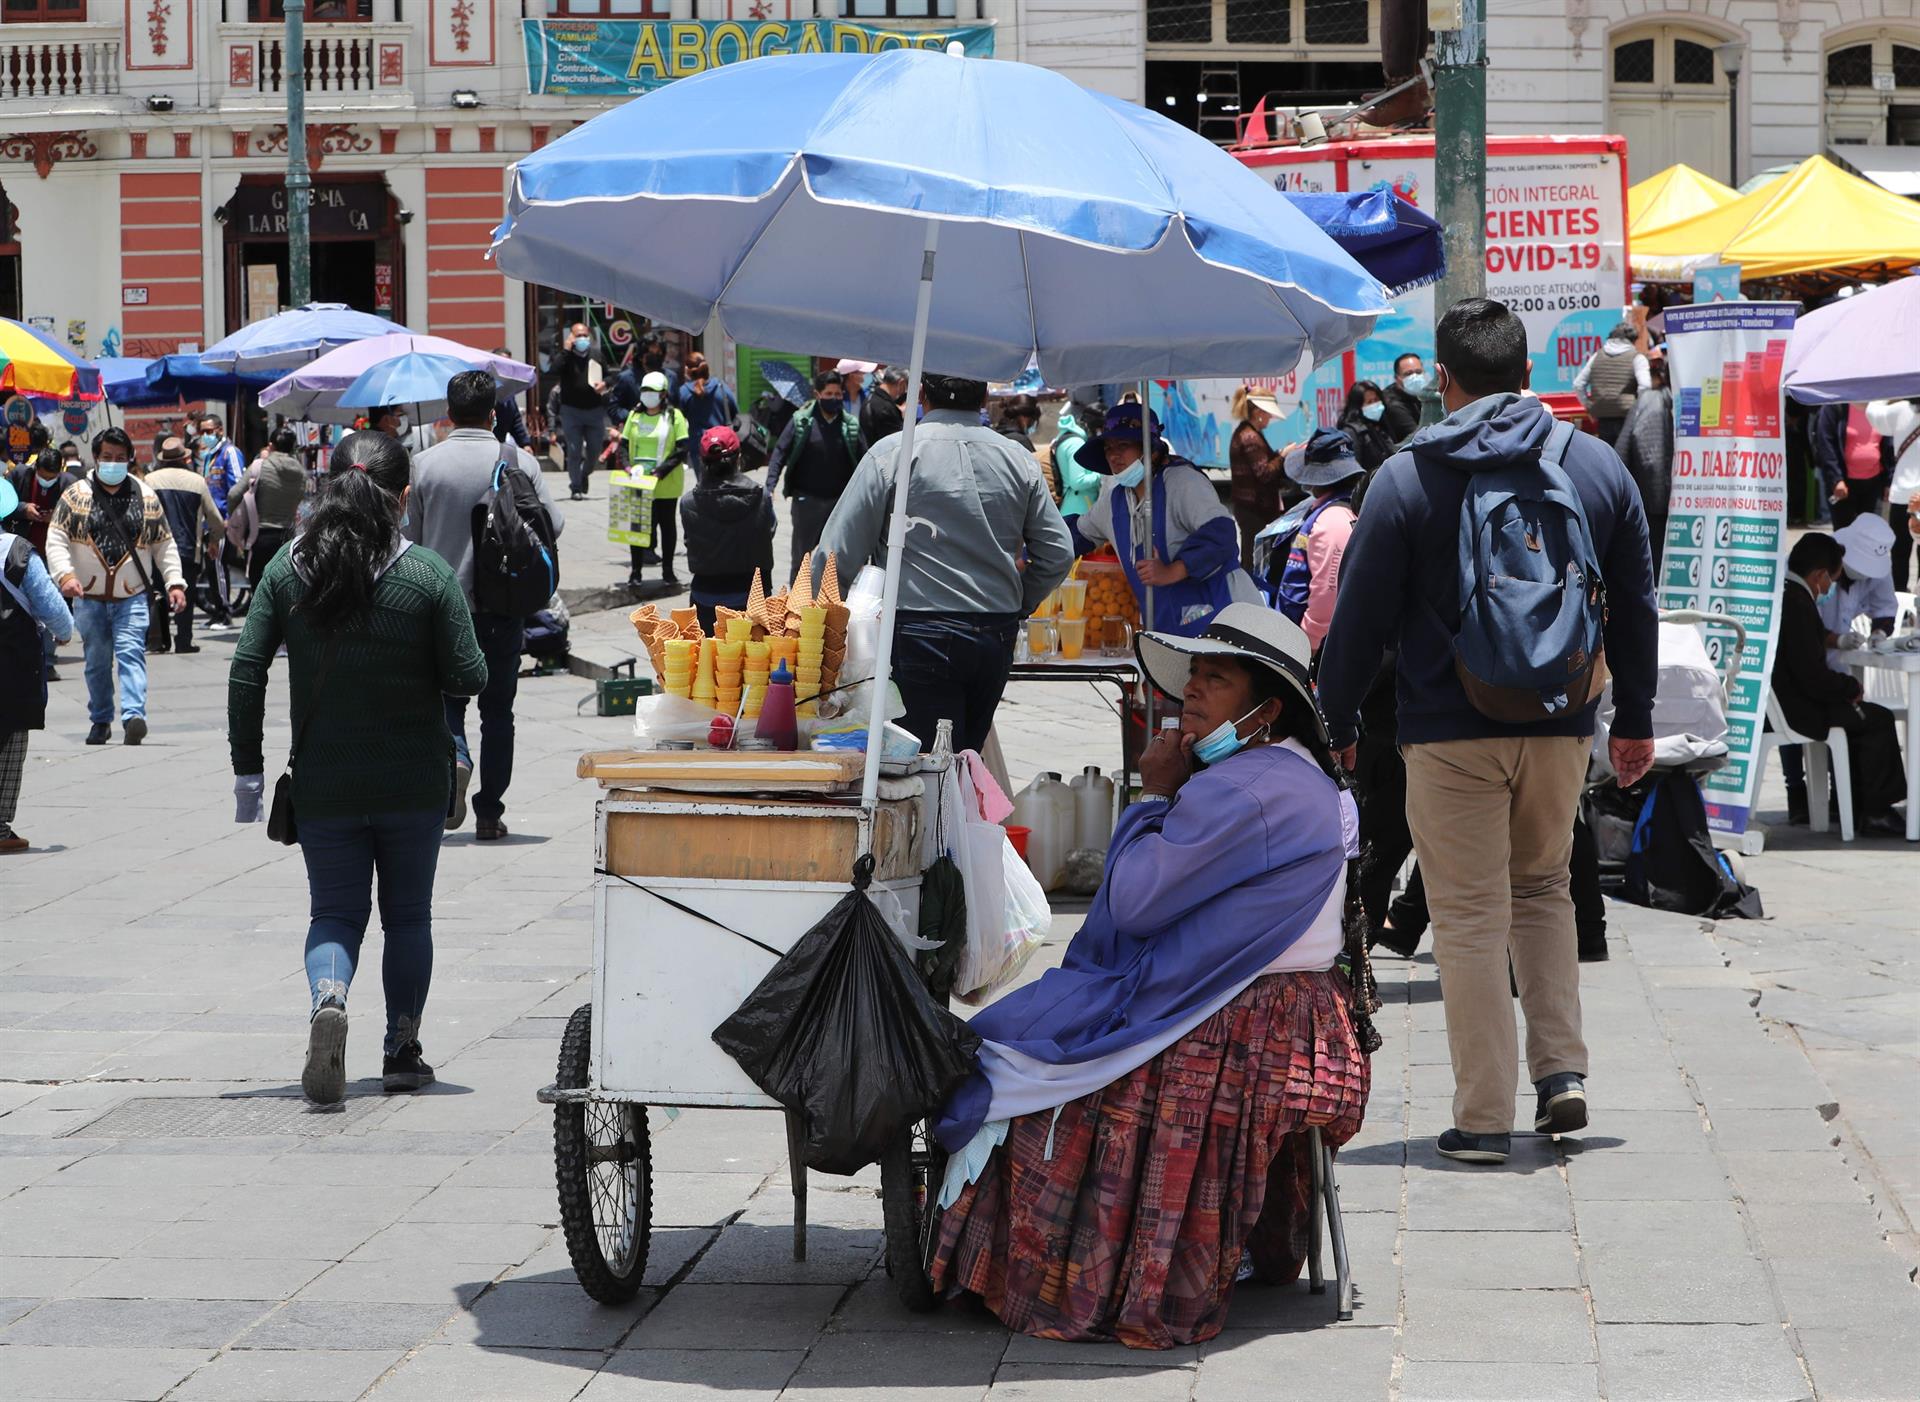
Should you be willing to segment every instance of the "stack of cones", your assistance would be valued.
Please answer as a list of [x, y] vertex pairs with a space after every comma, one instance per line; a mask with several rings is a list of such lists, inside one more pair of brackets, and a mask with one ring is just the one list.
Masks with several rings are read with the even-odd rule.
[[768, 596], [761, 574], [756, 570], [743, 611], [721, 606], [715, 610], [717, 637], [708, 637], [699, 626], [695, 609], [676, 609], [663, 618], [654, 604], [646, 604], [629, 615], [665, 691], [748, 719], [758, 716], [771, 670], [783, 659], [794, 679], [798, 715], [818, 715], [818, 697], [836, 688], [844, 661], [850, 612], [843, 601], [835, 557], [828, 553], [818, 591], [812, 587], [811, 570], [803, 570], [788, 591]]

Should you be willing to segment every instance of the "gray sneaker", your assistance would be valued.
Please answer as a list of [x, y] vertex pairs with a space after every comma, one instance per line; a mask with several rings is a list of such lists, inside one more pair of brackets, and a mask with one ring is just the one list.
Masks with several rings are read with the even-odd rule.
[[469, 763], [456, 762], [453, 799], [443, 830], [456, 831], [464, 826], [468, 810], [468, 792], [473, 773], [473, 766]]
[[347, 1037], [348, 1019], [344, 1001], [327, 995], [313, 1014], [310, 1023], [308, 1052], [302, 1078], [302, 1090], [309, 1100], [318, 1105], [337, 1105], [344, 1098], [345, 1084], [344, 1051]]
[[1536, 1131], [1554, 1135], [1569, 1133], [1585, 1128], [1588, 1123], [1588, 1109], [1583, 1077], [1576, 1073], [1566, 1072], [1554, 1074], [1536, 1082], [1537, 1104], [1535, 1123]]

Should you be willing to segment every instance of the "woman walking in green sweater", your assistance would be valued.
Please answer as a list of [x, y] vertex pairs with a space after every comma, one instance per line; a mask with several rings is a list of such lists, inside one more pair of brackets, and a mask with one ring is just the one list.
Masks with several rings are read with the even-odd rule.
[[417, 1090], [433, 1081], [418, 1037], [432, 966], [431, 907], [435, 868], [453, 783], [453, 748], [441, 696], [478, 694], [487, 674], [458, 578], [443, 559], [399, 534], [410, 489], [410, 462], [402, 445], [383, 434], [358, 431], [335, 446], [321, 502], [305, 532], [271, 561], [261, 579], [230, 670], [229, 733], [239, 822], [260, 820], [264, 778], [262, 740], [268, 668], [283, 642], [287, 652], [297, 766], [292, 766], [293, 809], [309, 879], [311, 916], [305, 958], [313, 1003], [303, 1090], [316, 1103], [337, 1103], [345, 1093], [346, 999], [372, 909], [375, 880], [385, 940], [382, 969], [387, 1015], [382, 1084], [387, 1092]]

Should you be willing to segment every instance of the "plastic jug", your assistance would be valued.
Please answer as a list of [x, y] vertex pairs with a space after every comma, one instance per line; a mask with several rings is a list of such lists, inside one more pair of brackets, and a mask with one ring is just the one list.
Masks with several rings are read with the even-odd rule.
[[787, 667], [785, 659], [781, 659], [768, 684], [755, 730], [757, 739], [771, 741], [777, 751], [794, 751], [798, 746], [798, 737], [793, 678]]
[[1043, 888], [1051, 890], [1059, 883], [1075, 838], [1076, 819], [1074, 795], [1057, 773], [1041, 773], [1015, 797], [1011, 823], [1030, 829], [1026, 857], [1028, 867]]
[[1089, 766], [1069, 783], [1076, 801], [1076, 822], [1074, 847], [1104, 852], [1109, 846], [1113, 824], [1114, 782], [1103, 776], [1099, 767]]

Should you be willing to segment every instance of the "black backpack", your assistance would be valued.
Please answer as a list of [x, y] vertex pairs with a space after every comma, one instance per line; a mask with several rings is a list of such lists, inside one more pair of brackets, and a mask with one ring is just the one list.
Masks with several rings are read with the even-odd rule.
[[1625, 869], [1624, 899], [1634, 904], [1709, 918], [1764, 918], [1760, 894], [1740, 880], [1728, 858], [1713, 846], [1700, 788], [1692, 774], [1676, 769], [1659, 778], [1648, 791], [1635, 822]]
[[506, 458], [496, 464], [490, 496], [473, 508], [473, 594], [475, 611], [523, 619], [547, 607], [558, 586], [558, 560], [554, 527], [540, 500], [536, 483], [516, 465], [511, 472]]

